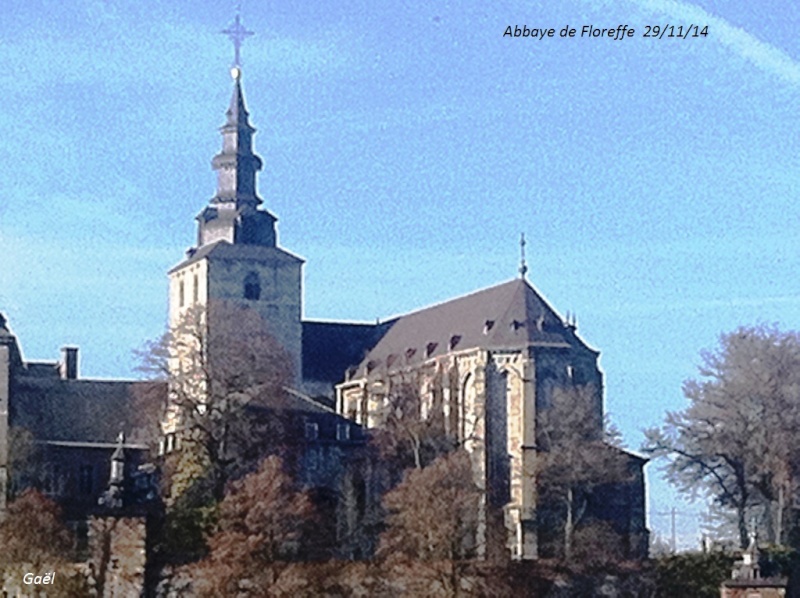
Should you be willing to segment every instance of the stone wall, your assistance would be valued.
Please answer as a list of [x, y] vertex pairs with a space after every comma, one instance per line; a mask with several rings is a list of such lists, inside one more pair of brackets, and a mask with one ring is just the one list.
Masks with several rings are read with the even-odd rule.
[[94, 588], [98, 597], [115, 597], [119, 596], [132, 597], [144, 595], [146, 552], [146, 517], [109, 517], [93, 517], [89, 520], [88, 529], [90, 581]]

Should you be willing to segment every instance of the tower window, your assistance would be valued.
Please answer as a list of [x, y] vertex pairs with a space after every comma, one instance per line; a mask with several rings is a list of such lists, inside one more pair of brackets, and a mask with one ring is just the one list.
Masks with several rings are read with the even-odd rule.
[[183, 307], [185, 303], [185, 286], [183, 281], [181, 280], [179, 284], [179, 307]]
[[198, 303], [199, 297], [199, 280], [197, 275], [195, 273], [193, 280], [194, 284], [193, 289], [193, 301], [195, 304]]
[[249, 272], [245, 278], [244, 283], [244, 298], [248, 300], [259, 300], [261, 291], [260, 283], [258, 275], [254, 272]]
[[81, 494], [88, 495], [92, 494], [93, 490], [93, 469], [92, 465], [81, 465], [79, 471], [79, 487]]

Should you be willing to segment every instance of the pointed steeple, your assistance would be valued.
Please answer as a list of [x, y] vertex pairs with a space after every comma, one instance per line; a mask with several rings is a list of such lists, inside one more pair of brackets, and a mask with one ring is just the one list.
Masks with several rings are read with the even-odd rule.
[[219, 129], [223, 139], [221, 152], [212, 159], [212, 167], [217, 173], [217, 190], [209, 205], [198, 216], [198, 247], [224, 240], [230, 243], [269, 246], [276, 246], [275, 216], [258, 207], [264, 202], [258, 197], [256, 183], [257, 174], [263, 165], [262, 160], [254, 153], [253, 144], [254, 127], [250, 124], [243, 93], [241, 67], [231, 68], [234, 84], [225, 124]]
[[257, 196], [256, 178], [263, 165], [262, 161], [253, 151], [253, 136], [256, 130], [250, 123], [242, 86], [242, 73], [240, 57], [240, 48], [243, 40], [254, 33], [243, 27], [238, 10], [233, 26], [221, 32], [230, 37], [234, 45], [235, 57], [231, 73], [234, 85], [225, 123], [220, 129], [223, 140], [221, 152], [212, 159], [212, 167], [217, 173], [217, 190], [209, 205], [198, 216], [198, 247], [224, 241], [234, 244], [258, 245], [272, 247], [276, 246], [275, 216], [258, 207], [264, 202]]
[[235, 67], [230, 70], [235, 83], [228, 111], [226, 112], [227, 120], [225, 127], [233, 127], [237, 128], [241, 127], [251, 132], [255, 131], [249, 123], [248, 119], [249, 113], [246, 109], [244, 99], [241, 82], [241, 68]]
[[241, 84], [241, 69], [235, 66], [232, 70], [234, 81], [234, 87], [229, 107], [226, 113], [226, 122], [220, 129], [223, 139], [222, 151], [213, 158], [212, 165], [218, 176], [217, 193], [210, 203], [215, 204], [234, 204], [230, 207], [237, 209], [247, 206], [254, 208], [263, 202], [256, 194], [256, 175], [263, 165], [261, 160], [253, 151], [252, 139], [255, 129], [250, 125]]

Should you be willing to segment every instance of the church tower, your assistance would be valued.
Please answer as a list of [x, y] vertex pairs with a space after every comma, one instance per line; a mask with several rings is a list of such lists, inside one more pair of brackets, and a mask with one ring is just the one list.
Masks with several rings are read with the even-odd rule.
[[250, 124], [242, 87], [242, 70], [238, 64], [238, 47], [237, 43], [237, 62], [232, 69], [233, 89], [225, 123], [220, 129], [222, 137], [222, 151], [212, 159], [212, 168], [217, 172], [217, 192], [197, 217], [197, 246], [188, 250], [186, 259], [170, 271], [169, 312], [170, 326], [174, 328], [190, 309], [207, 310], [209, 303], [217, 302], [249, 307], [257, 311], [265, 321], [268, 329], [292, 358], [297, 383], [302, 379], [302, 260], [277, 246], [276, 217], [262, 207], [263, 200], [257, 194], [256, 176], [263, 163], [253, 150], [254, 129]]

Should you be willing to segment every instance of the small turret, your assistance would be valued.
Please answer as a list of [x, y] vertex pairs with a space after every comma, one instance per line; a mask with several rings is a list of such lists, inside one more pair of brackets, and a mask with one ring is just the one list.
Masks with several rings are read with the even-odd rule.
[[107, 508], [116, 509], [123, 507], [123, 494], [125, 483], [125, 460], [124, 447], [125, 437], [123, 432], [120, 432], [117, 439], [117, 445], [111, 457], [111, 464], [109, 481], [109, 485], [107, 489], [99, 499], [98, 504]]

